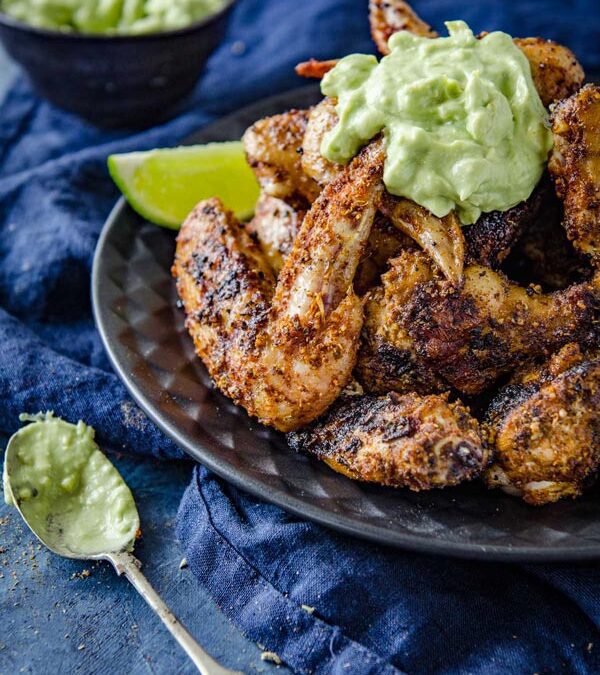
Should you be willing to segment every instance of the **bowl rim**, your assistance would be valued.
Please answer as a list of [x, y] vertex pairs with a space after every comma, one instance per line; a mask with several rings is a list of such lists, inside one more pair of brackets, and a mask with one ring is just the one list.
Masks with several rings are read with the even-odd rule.
[[232, 7], [237, 0], [225, 0], [225, 4], [217, 11], [182, 28], [138, 34], [111, 34], [85, 33], [74, 31], [64, 31], [35, 26], [14, 18], [0, 10], [0, 25], [50, 39], [63, 39], [73, 42], [124, 43], [130, 41], [141, 42], [145, 41], [151, 42], [166, 38], [182, 36], [195, 32], [199, 29], [223, 17]]

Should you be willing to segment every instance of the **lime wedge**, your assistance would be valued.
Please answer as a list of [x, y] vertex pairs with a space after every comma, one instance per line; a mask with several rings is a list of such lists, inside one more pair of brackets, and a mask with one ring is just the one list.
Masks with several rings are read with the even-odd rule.
[[111, 176], [129, 203], [138, 213], [151, 222], [177, 230], [188, 214], [199, 201], [216, 196], [242, 221], [252, 215], [259, 192], [258, 182], [246, 161], [241, 141], [207, 144], [112, 155], [108, 159], [108, 167]]

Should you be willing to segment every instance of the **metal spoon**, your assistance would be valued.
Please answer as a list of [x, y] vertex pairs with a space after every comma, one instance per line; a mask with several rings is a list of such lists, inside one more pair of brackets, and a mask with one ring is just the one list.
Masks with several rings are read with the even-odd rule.
[[[87, 503], [83, 503], [76, 522], [60, 508], [58, 500], [52, 503], [51, 508], [40, 517], [39, 507], [37, 514], [35, 501], [36, 491], [18, 484], [12, 484], [23, 463], [17, 452], [19, 431], [11, 437], [5, 452], [4, 471], [5, 500], [15, 506], [31, 531], [44, 545], [56, 554], [67, 558], [83, 560], [105, 560], [110, 562], [119, 576], [124, 575], [154, 611], [203, 675], [242, 675], [241, 673], [224, 668], [205, 652], [170, 610], [145, 577], [140, 570], [141, 564], [132, 554], [133, 542], [131, 538], [115, 550], [102, 551], [97, 553], [81, 552], [77, 543], [81, 538], [81, 523], [89, 524], [92, 528], [96, 525], [93, 513], [86, 514]], [[110, 461], [98, 450], [99, 457], [94, 458], [102, 464], [101, 469], [110, 474], [109, 478], [117, 483], [120, 479], [125, 496], [130, 498], [137, 519], [137, 509], [128, 488]], [[41, 416], [34, 418], [22, 417], [40, 424], [50, 421], [67, 424], [47, 414], [45, 418]], [[23, 489], [27, 490], [27, 497], [23, 498]], [[115, 506], [107, 504], [107, 509]], [[43, 450], [48, 453], [48, 447]]]

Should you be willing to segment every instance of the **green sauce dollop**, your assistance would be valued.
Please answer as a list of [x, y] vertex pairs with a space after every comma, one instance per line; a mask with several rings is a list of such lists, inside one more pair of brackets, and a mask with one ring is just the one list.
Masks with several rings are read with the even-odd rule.
[[180, 29], [215, 13], [225, 6], [227, 0], [0, 0], [0, 10], [16, 19], [37, 27], [63, 31], [74, 31], [93, 34], [138, 34]]
[[94, 429], [81, 421], [75, 426], [49, 414], [30, 417], [22, 414], [21, 419], [33, 421], [12, 436], [4, 463], [4, 492], [7, 503], [16, 503], [31, 527], [50, 548], [66, 548], [75, 554], [84, 555], [131, 550], [140, 524], [137, 510], [132, 494], [116, 469], [94, 442]]
[[383, 130], [386, 147], [384, 182], [390, 193], [412, 199], [441, 218], [455, 208], [463, 224], [474, 223], [482, 212], [507, 209], [528, 198], [542, 174], [552, 142], [547, 115], [534, 85], [528, 61], [509, 35], [497, 31], [477, 40], [465, 22], [446, 22], [450, 37], [432, 39], [420, 37], [402, 30], [388, 40], [391, 53], [379, 61], [372, 55], [354, 54], [343, 58], [323, 79], [321, 88], [324, 95], [336, 97], [339, 122], [324, 138], [320, 151], [328, 160], [347, 163], [366, 142]]

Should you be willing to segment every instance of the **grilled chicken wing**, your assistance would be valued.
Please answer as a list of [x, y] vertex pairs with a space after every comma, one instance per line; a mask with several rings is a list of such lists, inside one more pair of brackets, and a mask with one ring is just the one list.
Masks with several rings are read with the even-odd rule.
[[322, 61], [312, 58], [307, 61], [298, 63], [295, 67], [295, 71], [298, 76], [310, 79], [322, 79], [327, 72], [335, 67], [338, 61], [339, 60], [335, 59]]
[[327, 186], [309, 211], [276, 283], [274, 276], [260, 247], [216, 198], [201, 202], [184, 223], [178, 236], [173, 272], [187, 317], [186, 324], [198, 353], [219, 389], [263, 422], [286, 432], [308, 423], [319, 415], [335, 400], [350, 378], [355, 360], [362, 320], [361, 303], [352, 290], [352, 281], [362, 252], [371, 230], [378, 193], [381, 189], [381, 143], [375, 142], [357, 156], [338, 179]]
[[368, 395], [341, 397], [324, 416], [302, 431], [288, 434], [288, 441], [295, 450], [309, 452], [324, 461], [334, 470], [354, 479], [396, 487], [407, 487], [416, 491], [452, 486], [475, 477], [487, 466], [489, 453], [480, 436], [478, 423], [460, 403], [448, 403], [447, 396], [431, 395], [422, 397], [415, 394], [402, 395], [391, 393], [386, 396], [378, 397]]
[[269, 195], [277, 198], [300, 197], [311, 203], [319, 195], [320, 187], [302, 170], [301, 155], [304, 136], [308, 119], [308, 110], [292, 110], [285, 113], [264, 118], [258, 121], [245, 131], [243, 141], [248, 163], [253, 170], [264, 192]]
[[501, 390], [489, 407], [485, 424], [488, 438], [495, 451], [495, 462], [484, 475], [487, 485], [521, 497], [530, 504], [540, 505], [566, 497], [576, 498], [595, 476], [600, 464], [600, 360], [598, 351], [584, 357], [578, 345], [568, 344], [544, 366], [525, 370], [514, 377], [512, 383]]
[[590, 276], [590, 267], [586, 258], [575, 250], [569, 241], [562, 223], [563, 208], [556, 195], [551, 192], [545, 194], [540, 214], [533, 222], [528, 225], [503, 265], [503, 269], [510, 278], [522, 285], [539, 284], [543, 289], [552, 291], [563, 289]]
[[388, 40], [394, 33], [405, 30], [416, 35], [427, 37], [437, 37], [437, 33], [415, 13], [408, 3], [401, 0], [369, 0], [369, 21], [372, 38], [381, 54], [389, 54]]
[[475, 223], [462, 228], [466, 247], [466, 258], [469, 262], [476, 263], [497, 269], [506, 258], [524, 233], [530, 230], [537, 221], [546, 203], [551, 197], [548, 182], [543, 179], [528, 199], [505, 211], [495, 211], [487, 213], [483, 213]]
[[321, 146], [324, 135], [337, 124], [338, 120], [336, 109], [336, 101], [330, 97], [326, 97], [311, 109], [308, 118], [302, 146], [303, 149], [301, 163], [303, 171], [322, 187], [330, 182], [343, 170], [343, 165], [332, 162], [321, 155]]
[[302, 206], [295, 208], [287, 202], [262, 192], [256, 204], [254, 217], [245, 227], [246, 231], [257, 240], [262, 251], [266, 257], [274, 273], [278, 275], [288, 254], [290, 253], [306, 212]]
[[535, 86], [545, 107], [563, 99], [575, 93], [583, 85], [585, 77], [583, 69], [570, 49], [564, 46], [542, 38], [528, 37], [530, 38], [515, 38], [515, 43], [523, 52], [529, 61]]
[[[296, 237], [300, 229], [305, 213], [302, 207], [295, 208], [287, 202], [262, 193], [257, 203], [253, 219], [245, 225], [245, 229], [258, 243], [276, 277], [279, 273], [285, 260], [291, 251]], [[386, 269], [388, 261], [396, 256], [405, 248], [410, 248], [412, 240], [395, 228], [379, 213], [375, 220], [354, 279], [354, 290], [360, 296], [379, 282], [381, 273]]]
[[[391, 270], [382, 276], [382, 287], [369, 292], [365, 299], [365, 338], [359, 354], [357, 372], [361, 383], [369, 391], [381, 392], [382, 388], [421, 391], [435, 391], [450, 386], [465, 394], [479, 394], [500, 376], [533, 357], [548, 355], [569, 341], [587, 338], [592, 328], [597, 300], [597, 278], [551, 294], [537, 293], [534, 288], [524, 288], [510, 282], [501, 274], [481, 265], [469, 265], [465, 268], [463, 283], [458, 287], [441, 278], [422, 252], [405, 251], [391, 263]], [[372, 372], [379, 374], [373, 382]]]
[[464, 235], [459, 220], [453, 211], [441, 219], [436, 217], [429, 211], [411, 200], [395, 197], [383, 190], [379, 206], [381, 211], [397, 229], [413, 239], [430, 257], [437, 265], [448, 281], [454, 284], [458, 284], [462, 278], [464, 261], [465, 247]]
[[382, 284], [369, 292], [364, 299], [364, 322], [356, 369], [356, 377], [367, 392], [383, 395], [390, 390], [404, 393], [413, 391], [423, 394], [447, 391], [448, 385], [417, 352], [415, 343], [409, 332], [409, 326], [402, 310], [411, 302], [415, 289], [431, 281], [434, 277], [431, 264], [425, 255], [416, 251], [406, 253], [391, 261], [391, 269], [382, 276]]
[[557, 193], [564, 203], [564, 223], [567, 234], [575, 248], [589, 257], [597, 269], [600, 265], [600, 86], [588, 84], [576, 94], [557, 106], [553, 114], [554, 149], [548, 166], [555, 181]]

